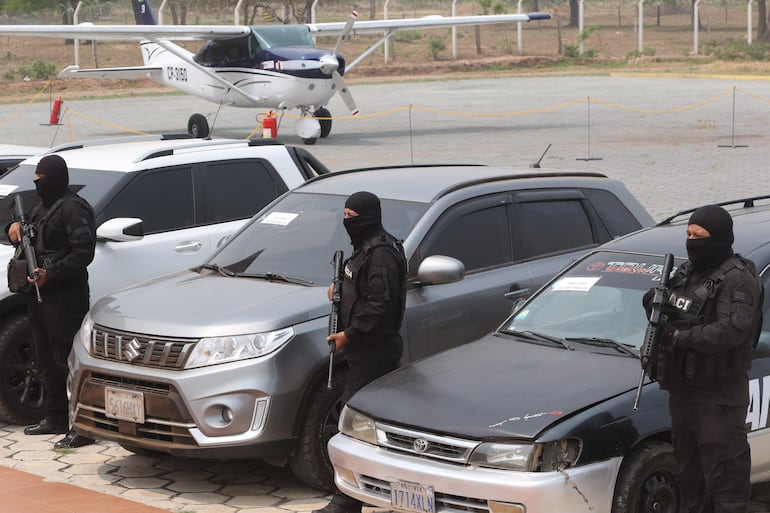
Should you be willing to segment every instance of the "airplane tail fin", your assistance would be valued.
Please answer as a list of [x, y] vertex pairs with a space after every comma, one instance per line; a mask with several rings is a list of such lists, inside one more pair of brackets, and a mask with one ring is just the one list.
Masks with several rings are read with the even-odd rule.
[[148, 0], [132, 0], [132, 3], [135, 16], [136, 25], [157, 25], [158, 23], [157, 19]]

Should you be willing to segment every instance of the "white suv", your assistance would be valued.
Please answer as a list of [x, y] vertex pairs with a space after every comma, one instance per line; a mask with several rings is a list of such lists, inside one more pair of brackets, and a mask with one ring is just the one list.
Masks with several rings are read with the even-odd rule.
[[[195, 266], [204, 262], [224, 240], [242, 226], [245, 221], [278, 196], [317, 175], [327, 173], [328, 169], [303, 148], [286, 146], [273, 140], [210, 140], [154, 137], [119, 143], [99, 141], [61, 146], [51, 150], [62, 156], [68, 164], [71, 187], [95, 208], [98, 240], [95, 259], [88, 268], [92, 302], [112, 291], [160, 274]], [[29, 342], [29, 330], [23, 297], [9, 293], [4, 283], [0, 285], [0, 421], [20, 424], [35, 421], [40, 415], [44, 392], [37, 378], [38, 370]], [[0, 179], [0, 203], [0, 221], [4, 227], [9, 222], [12, 193], [22, 192], [26, 211], [37, 201], [32, 179], [39, 155], [24, 161]], [[0, 246], [0, 261], [8, 262], [14, 250], [5, 239]]]

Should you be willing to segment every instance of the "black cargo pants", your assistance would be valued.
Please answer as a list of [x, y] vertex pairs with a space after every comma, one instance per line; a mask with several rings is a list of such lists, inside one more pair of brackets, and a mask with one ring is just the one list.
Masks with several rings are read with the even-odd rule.
[[672, 436], [677, 465], [677, 474], [685, 501], [684, 511], [688, 513], [746, 513], [751, 494], [750, 473], [751, 462], [745, 422], [747, 407], [736, 407], [711, 404], [690, 404], [685, 397], [672, 397], [669, 403], [673, 431]]

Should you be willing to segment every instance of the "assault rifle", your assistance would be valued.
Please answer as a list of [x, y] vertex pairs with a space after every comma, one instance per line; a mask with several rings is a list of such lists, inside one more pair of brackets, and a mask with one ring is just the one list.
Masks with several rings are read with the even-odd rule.
[[664, 333], [664, 319], [663, 310], [667, 302], [669, 277], [673, 268], [674, 256], [666, 253], [659, 283], [654, 289], [654, 293], [652, 298], [648, 323], [640, 353], [642, 370], [634, 401], [633, 410], [637, 412], [645, 375], [648, 374], [652, 378], [659, 354]]
[[[332, 262], [333, 268], [332, 292], [331, 297], [332, 306], [329, 321], [328, 335], [336, 334], [338, 329], [339, 312], [341, 300], [341, 292], [343, 277], [343, 250], [337, 250], [334, 254]], [[336, 348], [336, 344], [333, 340], [329, 342], [329, 363], [327, 389], [332, 389], [333, 358]]]
[[42, 302], [38, 283], [39, 273], [35, 272], [38, 266], [33, 242], [34, 238], [34, 227], [29, 221], [24, 211], [21, 195], [17, 193], [14, 198], [14, 211], [20, 225], [21, 238], [20, 239], [20, 244], [25, 256], [28, 276], [32, 278], [36, 292], [38, 304]]

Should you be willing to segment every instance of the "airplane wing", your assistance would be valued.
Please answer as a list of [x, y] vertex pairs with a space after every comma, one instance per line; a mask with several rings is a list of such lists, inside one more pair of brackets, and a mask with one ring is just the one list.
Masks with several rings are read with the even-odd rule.
[[[88, 22], [76, 25], [0, 25], [0, 34], [10, 35], [107, 41], [135, 41], [163, 39], [181, 41], [205, 41], [213, 39], [228, 39], [247, 35], [252, 29], [248, 26], [224, 25], [95, 25]], [[537, 12], [522, 14], [465, 16], [446, 17], [438, 15], [406, 19], [356, 21], [352, 32], [357, 34], [391, 32], [403, 30], [471, 25], [509, 23], [551, 19], [550, 14]], [[326, 35], [333, 36], [342, 34], [346, 23], [342, 22], [306, 24], [310, 31], [316, 35]]]
[[[496, 24], [544, 20], [551, 19], [551, 14], [536, 12], [535, 13], [500, 15], [454, 16], [447, 17], [435, 15], [418, 18], [397, 19], [389, 20], [370, 20], [356, 21], [351, 31], [355, 34], [393, 32], [404, 30], [409, 30], [470, 25]], [[314, 35], [330, 36], [343, 34], [345, 22], [332, 22], [324, 23], [306, 24]]]
[[135, 41], [161, 39], [184, 41], [207, 41], [213, 39], [228, 39], [247, 35], [251, 30], [250, 26], [218, 25], [96, 25], [87, 23], [76, 25], [0, 25], [0, 34], [11, 35], [107, 41]]
[[149, 72], [162, 70], [161, 66], [134, 66], [124, 67], [102, 68], [80, 69], [79, 66], [72, 65], [63, 69], [58, 75], [59, 78], [105, 78], [128, 79], [146, 78]]

